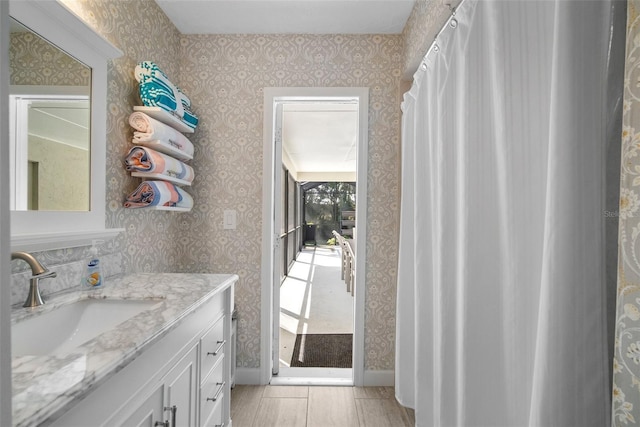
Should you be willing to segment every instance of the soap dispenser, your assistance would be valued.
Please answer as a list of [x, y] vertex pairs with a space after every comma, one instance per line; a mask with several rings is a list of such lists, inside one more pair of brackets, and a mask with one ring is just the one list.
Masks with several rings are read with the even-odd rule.
[[98, 250], [96, 245], [104, 242], [100, 240], [93, 240], [92, 245], [90, 249], [90, 258], [88, 261], [82, 281], [83, 287], [87, 289], [93, 289], [101, 287], [104, 283], [104, 279], [102, 273], [100, 262], [98, 255]]

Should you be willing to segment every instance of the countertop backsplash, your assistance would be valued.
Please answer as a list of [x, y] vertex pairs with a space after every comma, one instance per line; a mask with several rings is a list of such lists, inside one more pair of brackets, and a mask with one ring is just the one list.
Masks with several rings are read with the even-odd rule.
[[[49, 252], [34, 253], [34, 256], [50, 270], [57, 273], [57, 277], [40, 280], [40, 290], [46, 304], [46, 297], [54, 293], [80, 287], [81, 279], [90, 256], [87, 247], [73, 249], [65, 249], [65, 256], [57, 256], [57, 262], [48, 262], [45, 255]], [[32, 272], [24, 261], [12, 261], [11, 290], [11, 304], [19, 306], [23, 304], [27, 297], [29, 289], [29, 281]], [[99, 255], [105, 283], [105, 287], [109, 285], [109, 277], [123, 273], [121, 251], [110, 253], [100, 250]]]

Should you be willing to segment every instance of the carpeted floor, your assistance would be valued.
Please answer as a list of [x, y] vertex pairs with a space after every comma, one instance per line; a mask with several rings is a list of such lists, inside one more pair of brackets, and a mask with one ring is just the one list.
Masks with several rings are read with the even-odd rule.
[[290, 366], [293, 367], [315, 367], [338, 368], [352, 368], [352, 360], [353, 334], [297, 334]]

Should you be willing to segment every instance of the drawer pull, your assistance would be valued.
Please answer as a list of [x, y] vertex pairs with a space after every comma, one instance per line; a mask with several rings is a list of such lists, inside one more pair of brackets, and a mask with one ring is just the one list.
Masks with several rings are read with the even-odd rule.
[[218, 348], [213, 352], [207, 352], [207, 356], [211, 355], [213, 356], [217, 356], [222, 350], [226, 342], [226, 340], [222, 340], [224, 341], [217, 341], [217, 344], [219, 344]]
[[221, 424], [216, 424], [215, 427], [225, 427], [225, 424], [223, 423]]
[[211, 401], [215, 402], [220, 396], [224, 388], [225, 382], [218, 382], [215, 384], [220, 386], [213, 398], [206, 397], [206, 401]]
[[166, 422], [156, 421], [154, 425], [155, 427], [159, 426], [164, 427], [169, 427], [169, 422], [168, 420], [164, 421]]

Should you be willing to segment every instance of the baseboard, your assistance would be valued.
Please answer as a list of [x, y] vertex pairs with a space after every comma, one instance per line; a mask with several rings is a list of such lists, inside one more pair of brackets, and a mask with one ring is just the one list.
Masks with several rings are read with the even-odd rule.
[[260, 368], [236, 368], [235, 379], [235, 384], [246, 385], [260, 385], [260, 375], [261, 373]]
[[365, 370], [364, 374], [363, 383], [364, 386], [395, 386], [395, 372], [392, 370]]
[[[364, 373], [364, 377], [363, 386], [395, 386], [395, 374], [393, 370], [366, 370]], [[260, 368], [237, 368], [235, 375], [235, 383], [242, 385], [257, 385], [261, 384], [260, 380], [261, 376]]]

